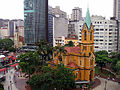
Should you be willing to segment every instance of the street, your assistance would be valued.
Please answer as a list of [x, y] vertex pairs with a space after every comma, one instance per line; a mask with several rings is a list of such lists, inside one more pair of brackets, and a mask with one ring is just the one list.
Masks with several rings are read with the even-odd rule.
[[119, 84], [116, 82], [110, 81], [109, 79], [109, 81], [105, 79], [101, 78], [97, 78], [101, 81], [101, 85], [100, 85], [92, 90], [120, 90], [120, 84]]

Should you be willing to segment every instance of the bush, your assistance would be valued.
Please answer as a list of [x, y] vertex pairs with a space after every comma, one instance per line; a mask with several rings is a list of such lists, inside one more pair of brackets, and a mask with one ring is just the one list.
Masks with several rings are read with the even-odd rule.
[[9, 52], [15, 52], [17, 50], [13, 47], [10, 47], [8, 48]]
[[0, 90], [4, 90], [4, 88], [2, 84], [0, 82]]

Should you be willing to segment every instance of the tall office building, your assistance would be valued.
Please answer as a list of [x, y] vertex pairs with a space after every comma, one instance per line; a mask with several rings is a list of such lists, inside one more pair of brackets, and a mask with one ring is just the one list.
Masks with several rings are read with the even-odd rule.
[[120, 52], [120, 0], [114, 0], [114, 6], [113, 11], [113, 15], [116, 19], [118, 22], [118, 52]]
[[47, 35], [48, 31], [48, 0], [24, 0], [24, 33], [25, 43], [29, 45], [31, 45], [32, 43], [32, 45], [36, 42], [40, 41], [40, 39], [48, 40], [48, 33]]
[[82, 19], [82, 8], [76, 7], [73, 9], [72, 10], [71, 20], [73, 21], [78, 21]]

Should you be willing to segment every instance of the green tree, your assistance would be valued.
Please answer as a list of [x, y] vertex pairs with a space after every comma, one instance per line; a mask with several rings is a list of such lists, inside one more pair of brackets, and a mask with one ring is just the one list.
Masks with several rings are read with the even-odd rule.
[[3, 84], [0, 83], [0, 90], [4, 90]]
[[118, 61], [116, 65], [117, 70], [119, 75], [120, 75], [120, 61]]
[[8, 50], [8, 48], [13, 46], [14, 44], [12, 40], [10, 39], [4, 39], [0, 40], [0, 49], [4, 50]]
[[54, 74], [54, 69], [51, 67], [47, 66], [43, 66], [41, 69], [41, 73], [36, 75], [33, 75], [29, 81], [27, 82], [31, 87], [32, 90], [54, 90], [54, 84], [53, 86], [54, 79], [53, 74], [54, 76], [53, 72]]
[[65, 68], [63, 64], [59, 65], [58, 65], [56, 69], [53, 68], [48, 66], [42, 66], [40, 74], [35, 75], [34, 74], [28, 82], [27, 82], [31, 87], [32, 90], [54, 90], [54, 88], [57, 88], [57, 90], [61, 90], [62, 88], [65, 89], [69, 89], [75, 87], [75, 78], [73, 73], [70, 69], [66, 68]]
[[52, 60], [52, 56], [53, 52], [52, 50], [53, 48], [49, 43], [44, 40], [40, 40], [40, 42], [36, 42], [35, 45], [39, 47], [38, 50], [38, 52], [40, 56], [41, 60], [41, 64], [47, 63], [45, 62], [51, 60]]
[[64, 90], [73, 88], [74, 86], [75, 88], [75, 77], [73, 73], [69, 68], [65, 68], [64, 65], [65, 64], [58, 64], [58, 66], [57, 66], [54, 76], [55, 74], [55, 80], [54, 78], [55, 81], [54, 82], [57, 89], [57, 90], [61, 90], [64, 89]]
[[38, 67], [39, 69], [40, 62], [40, 58], [38, 53], [36, 52], [32, 53], [34, 52], [26, 52], [28, 53], [22, 54], [17, 58], [20, 60], [20, 64], [18, 65], [21, 67], [22, 71], [23, 72], [29, 75], [29, 79], [30, 79], [30, 75], [34, 74], [33, 73], [37, 72]]
[[9, 52], [15, 52], [16, 50], [16, 48], [12, 47], [10, 47], [8, 48]]
[[101, 67], [101, 72], [103, 67], [103, 66], [107, 65], [106, 64], [111, 62], [111, 60], [108, 56], [108, 52], [103, 50], [104, 51], [101, 51], [95, 52], [96, 58], [95, 59], [97, 64]]
[[71, 41], [69, 41], [68, 44], [67, 44], [64, 46], [73, 47], [74, 45], [75, 44]]
[[120, 71], [118, 70], [120, 70], [119, 66], [120, 58], [120, 53], [115, 52], [111, 52], [113, 53], [109, 53], [111, 54], [109, 55], [112, 60], [111, 63], [111, 68], [115, 73], [120, 75]]
[[67, 52], [67, 50], [65, 50], [64, 46], [60, 47], [61, 46], [56, 46], [56, 48], [55, 46], [53, 50], [55, 58], [57, 55], [59, 59], [61, 63], [62, 60], [62, 56], [66, 54]]

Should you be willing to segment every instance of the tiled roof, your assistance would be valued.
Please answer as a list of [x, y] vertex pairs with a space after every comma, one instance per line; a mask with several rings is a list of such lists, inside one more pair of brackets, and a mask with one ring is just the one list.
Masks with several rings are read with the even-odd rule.
[[80, 54], [80, 47], [74, 47], [76, 46], [72, 47], [65, 47], [65, 48], [69, 54], [70, 53]]
[[71, 62], [67, 65], [70, 67], [78, 67], [78, 65], [73, 62]]

